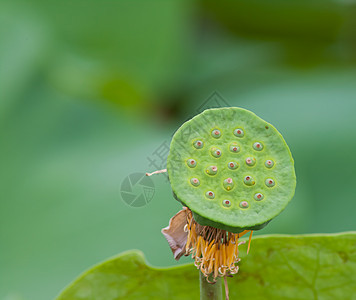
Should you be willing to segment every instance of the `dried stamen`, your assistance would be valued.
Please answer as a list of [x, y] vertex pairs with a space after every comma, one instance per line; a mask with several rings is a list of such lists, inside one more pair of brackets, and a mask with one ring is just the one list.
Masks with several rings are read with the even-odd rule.
[[239, 268], [238, 268], [237, 264], [240, 260], [238, 246], [244, 243], [237, 240], [250, 230], [246, 230], [240, 233], [232, 233], [225, 230], [219, 229], [213, 227], [200, 225], [194, 219], [191, 211], [188, 208], [187, 217], [187, 226], [188, 234], [186, 246], [186, 255], [192, 255], [192, 258], [195, 260], [194, 265], [202, 272], [209, 282], [215, 282], [218, 277], [230, 276], [237, 273]]

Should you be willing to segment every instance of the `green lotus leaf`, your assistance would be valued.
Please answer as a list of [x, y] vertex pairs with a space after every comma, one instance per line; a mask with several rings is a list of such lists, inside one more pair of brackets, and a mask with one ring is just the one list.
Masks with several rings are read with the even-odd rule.
[[[322, 235], [301, 235], [297, 236], [281, 235], [269, 235], [256, 237], [253, 241], [249, 256], [244, 255], [246, 248], [241, 246], [242, 259], [239, 273], [232, 278], [228, 278], [230, 294], [230, 299], [302, 299], [306, 300], [311, 299], [355, 299], [356, 291], [356, 231], [338, 234]], [[97, 300], [132, 299], [199, 299], [199, 275], [193, 264], [186, 265], [170, 268], [157, 268], [147, 265], [141, 251], [133, 250], [114, 257], [94, 267], [83, 274], [71, 284], [58, 296], [57, 300], [93, 299]]]

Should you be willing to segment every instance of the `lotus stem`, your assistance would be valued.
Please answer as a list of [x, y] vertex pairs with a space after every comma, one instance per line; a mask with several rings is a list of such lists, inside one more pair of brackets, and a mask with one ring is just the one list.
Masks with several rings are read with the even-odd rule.
[[222, 294], [222, 287], [221, 278], [216, 278], [216, 282], [214, 283], [209, 283], [206, 278], [202, 272], [199, 272], [200, 280], [200, 300], [221, 300], [223, 299]]

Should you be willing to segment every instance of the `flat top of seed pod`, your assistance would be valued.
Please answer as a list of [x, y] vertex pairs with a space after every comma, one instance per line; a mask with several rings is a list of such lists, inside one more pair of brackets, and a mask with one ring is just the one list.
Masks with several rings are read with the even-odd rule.
[[170, 147], [170, 151], [167, 162], [167, 169], [172, 189], [177, 199], [190, 208], [203, 225], [208, 225], [223, 229], [241, 229], [252, 228], [265, 224], [280, 213], [292, 198], [294, 194], [296, 183], [293, 158], [287, 145], [280, 133], [271, 125], [248, 110], [234, 107], [206, 110], [183, 124], [174, 135]]

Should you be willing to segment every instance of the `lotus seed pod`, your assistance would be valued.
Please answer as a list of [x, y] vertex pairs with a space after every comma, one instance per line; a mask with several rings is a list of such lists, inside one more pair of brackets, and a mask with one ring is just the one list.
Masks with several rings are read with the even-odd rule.
[[[230, 107], [206, 110], [183, 124], [173, 136], [167, 161], [167, 170], [172, 189], [176, 199], [191, 210], [195, 221], [202, 225], [209, 226], [235, 233], [245, 230], [257, 230], [262, 228], [272, 219], [282, 212], [294, 195], [296, 183], [293, 158], [287, 145], [280, 133], [271, 125], [251, 112], [240, 108]], [[233, 151], [232, 147], [238, 147], [238, 151]], [[197, 141], [205, 141], [198, 146]]]

